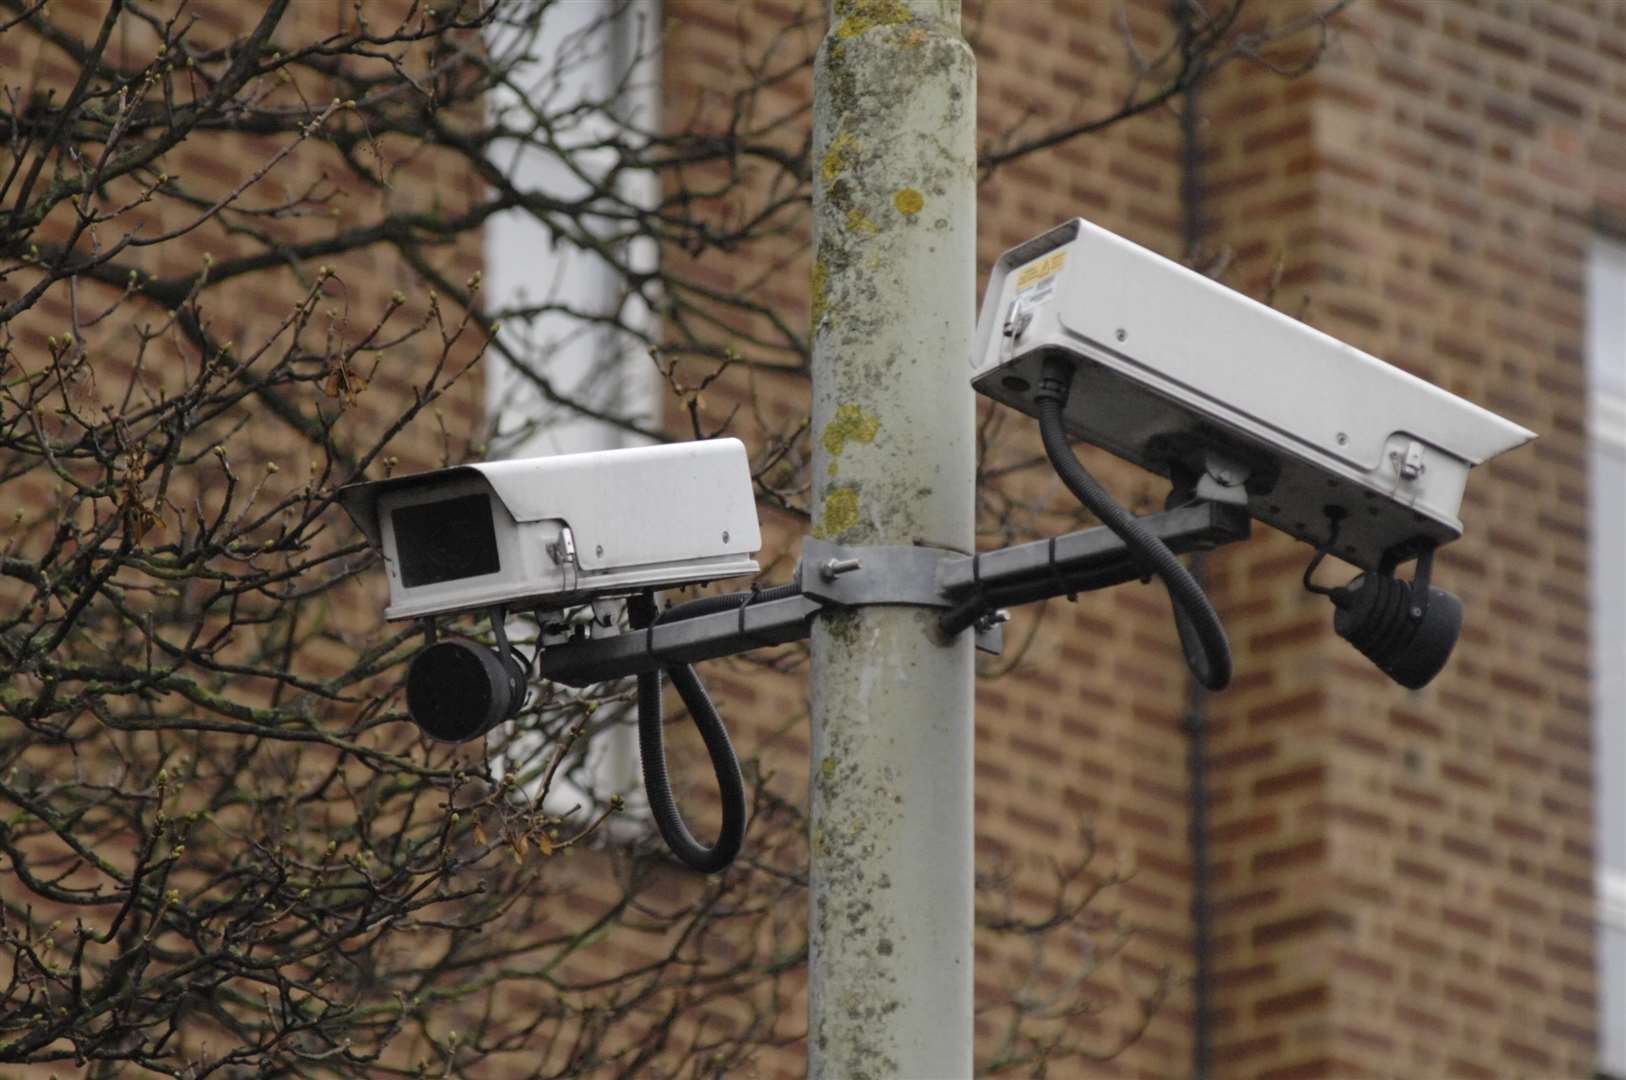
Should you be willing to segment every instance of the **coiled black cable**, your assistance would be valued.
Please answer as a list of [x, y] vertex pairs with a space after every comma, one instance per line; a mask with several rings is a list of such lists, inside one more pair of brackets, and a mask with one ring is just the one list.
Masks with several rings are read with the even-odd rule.
[[[715, 707], [691, 664], [677, 664], [664, 669], [691, 715], [706, 746], [718, 784], [723, 818], [716, 841], [709, 847], [698, 841], [688, 829], [677, 807], [668, 772], [664, 745], [661, 671], [648, 672], [638, 675], [638, 723], [641, 764], [646, 794], [658, 830], [676, 858], [699, 873], [715, 873], [730, 865], [742, 847], [747, 820], [746, 802], [742, 775], [733, 745]], [[661, 621], [682, 616], [692, 617], [737, 607], [752, 600], [752, 593], [702, 598], [677, 606], [657, 616], [653, 598], [647, 594], [632, 597], [628, 604], [633, 628], [641, 629]], [[794, 595], [796, 586], [784, 586], [771, 591], [776, 597], [785, 590]]]
[[1039, 385], [1033, 396], [1039, 407], [1040, 429], [1045, 451], [1059, 477], [1080, 502], [1125, 543], [1138, 560], [1157, 574], [1169, 592], [1186, 661], [1196, 680], [1211, 691], [1227, 686], [1232, 676], [1232, 659], [1224, 627], [1202, 588], [1163, 542], [1143, 527], [1078, 461], [1066, 436], [1062, 416], [1074, 373], [1072, 362], [1054, 355], [1044, 361]]

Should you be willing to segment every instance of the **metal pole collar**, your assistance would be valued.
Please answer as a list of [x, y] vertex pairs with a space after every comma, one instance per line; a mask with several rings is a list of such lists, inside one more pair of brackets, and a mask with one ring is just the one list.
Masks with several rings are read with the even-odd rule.
[[938, 567], [945, 559], [960, 557], [959, 553], [931, 547], [877, 545], [846, 546], [804, 536], [798, 581], [803, 595], [831, 605], [850, 607], [873, 605], [895, 605], [946, 608], [953, 604], [938, 584]]

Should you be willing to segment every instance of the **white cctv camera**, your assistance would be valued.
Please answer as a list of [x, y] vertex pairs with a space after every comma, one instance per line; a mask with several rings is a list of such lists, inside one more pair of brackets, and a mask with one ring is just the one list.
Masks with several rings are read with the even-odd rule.
[[979, 392], [1035, 416], [1045, 361], [1065, 357], [1074, 369], [1062, 412], [1067, 433], [1172, 479], [1197, 455], [1224, 458], [1244, 481], [1250, 514], [1312, 545], [1326, 544], [1330, 517], [1339, 521], [1334, 555], [1368, 570], [1387, 568], [1461, 536], [1459, 510], [1470, 468], [1533, 439], [1534, 433], [1082, 219], [1075, 219], [1007, 252], [992, 270], [978, 323], [972, 379]]
[[744, 445], [734, 438], [474, 464], [347, 486], [337, 493], [341, 504], [384, 557], [391, 594], [386, 619], [405, 619], [483, 608], [563, 608], [599, 598], [758, 573], [754, 555], [761, 543], [750, 471]]
[[529, 662], [507, 642], [504, 612], [516, 609], [559, 609], [650, 590], [756, 573], [760, 535], [745, 447], [736, 438], [475, 464], [345, 486], [337, 499], [384, 557], [390, 592], [387, 619], [419, 618], [477, 609], [491, 610], [495, 649], [461, 637], [435, 641], [431, 619], [428, 645], [416, 654], [408, 670], [406, 693], [410, 715], [428, 735], [457, 743], [479, 737], [523, 708]]

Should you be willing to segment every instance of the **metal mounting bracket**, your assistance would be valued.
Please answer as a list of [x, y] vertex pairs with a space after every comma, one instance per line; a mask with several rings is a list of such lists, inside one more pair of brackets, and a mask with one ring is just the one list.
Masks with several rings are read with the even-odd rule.
[[[805, 536], [797, 577], [803, 595], [829, 606], [901, 605], [944, 609], [954, 604], [938, 584], [941, 569], [946, 560], [964, 558], [959, 553], [931, 547], [880, 545], [847, 546]], [[1004, 620], [990, 617], [978, 621], [973, 628], [977, 650], [999, 656], [1004, 648]]]
[[848, 607], [883, 604], [946, 608], [952, 604], [937, 584], [938, 568], [945, 558], [958, 557], [958, 553], [930, 547], [873, 545], [843, 546], [809, 536], [803, 539], [799, 578], [802, 594], [827, 604]]
[[[1001, 608], [1055, 596], [1091, 591], [1138, 579], [1140, 569], [1120, 538], [1100, 527], [973, 555], [926, 547], [841, 545], [804, 537], [796, 595], [774, 599], [742, 599], [737, 608], [656, 624], [643, 630], [572, 640], [544, 649], [538, 666], [542, 677], [576, 687], [653, 670], [676, 663], [691, 663], [806, 638], [818, 613], [835, 608], [888, 604], [935, 609], [940, 630], [948, 636], [974, 629], [979, 650], [998, 653], [1002, 645]], [[1202, 550], [1246, 538], [1251, 524], [1247, 508], [1229, 500], [1196, 502], [1140, 518], [1141, 524], [1177, 553]]]

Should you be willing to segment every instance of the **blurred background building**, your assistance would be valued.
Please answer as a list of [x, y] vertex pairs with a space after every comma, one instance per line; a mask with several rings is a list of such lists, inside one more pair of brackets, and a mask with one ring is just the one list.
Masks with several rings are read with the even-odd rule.
[[[1130, 586], [1018, 616], [1009, 639], [1029, 645], [978, 684], [978, 847], [990, 867], [1073, 854], [1083, 827], [1103, 848], [1096, 866], [1133, 870], [1110, 896], [1134, 930], [1103, 1012], [1070, 1021], [1103, 1037], [1135, 1019], [1127, 1001], [1165, 966], [1181, 978], [1138, 1043], [1111, 1063], [1070, 1063], [1068, 1074], [1289, 1078], [1359, 1075], [1480, 1078], [1626, 1072], [1626, 754], [1623, 389], [1626, 373], [1626, 7], [1612, 2], [1480, 3], [1458, 0], [1360, 0], [1338, 13], [1325, 40], [1312, 3], [1261, 5], [1242, 19], [1306, 20], [1295, 48], [1235, 61], [1188, 96], [991, 171], [983, 181], [978, 230], [983, 272], [1000, 251], [1068, 217], [1082, 215], [1539, 432], [1541, 440], [1476, 472], [1463, 513], [1467, 536], [1442, 552], [1438, 579], [1467, 603], [1465, 634], [1444, 676], [1418, 694], [1398, 689], [1333, 634], [1326, 607], [1299, 587], [1307, 551], [1270, 530], [1205, 560], [1204, 571], [1237, 647], [1237, 684], [1221, 695], [1192, 693], [1159, 592]], [[966, 5], [965, 30], [979, 59], [981, 131], [988, 149], [1113, 108], [1128, 95], [1139, 62], [1168, 40], [1179, 4], [991, 1]], [[661, 106], [669, 118], [718, 114], [743, 77], [735, 59], [763, 47], [795, 14], [782, 3], [673, 2], [666, 4]], [[1011, 417], [983, 463], [1031, 499], [1062, 507], [1056, 485], [1034, 466], [1034, 434]], [[748, 748], [765, 701], [799, 709], [799, 689], [758, 685], [727, 710]], [[980, 948], [978, 982], [991, 999], [1028, 961], [1017, 949]], [[1059, 981], [1092, 961], [1088, 945], [1049, 944], [1041, 979]], [[1126, 499], [1162, 497], [1101, 454], [1090, 459]], [[720, 287], [756, 285], [761, 258], [712, 267]], [[1004, 542], [1014, 518], [988, 502], [988, 543]], [[801, 296], [805, 260], [773, 288], [790, 305]], [[786, 737], [785, 771], [804, 768], [799, 733]], [[804, 391], [787, 379], [770, 390], [805, 410]], [[978, 1032], [984, 1060], [1000, 1038], [991, 1015]], [[706, 413], [720, 418], [742, 399], [714, 395]], [[1205, 811], [1198, 845], [1187, 832], [1195, 804]], [[1189, 731], [1206, 733], [1195, 769]]]
[[[1229, 691], [1204, 696], [1187, 680], [1161, 589], [1132, 585], [1016, 613], [1007, 656], [983, 664], [976, 721], [979, 887], [978, 1062], [1024, 1076], [1038, 1067], [1009, 1036], [1019, 1021], [1069, 1047], [1048, 1075], [1224, 1078], [1626, 1076], [1626, 227], [1626, 5], [1613, 0], [1356, 0], [1330, 17], [1312, 0], [1245, 4], [1232, 63], [1163, 105], [985, 170], [977, 224], [982, 273], [1005, 248], [1081, 215], [1541, 433], [1538, 441], [1475, 472], [1463, 513], [1466, 537], [1442, 551], [1435, 577], [1467, 605], [1464, 636], [1443, 676], [1417, 694], [1397, 688], [1333, 634], [1328, 606], [1299, 586], [1310, 552], [1269, 529], [1204, 559], [1201, 570], [1231, 633], [1238, 677]], [[670, 311], [634, 310], [626, 281], [516, 216], [501, 216], [415, 264], [363, 253], [332, 260], [358, 310], [438, 273], [459, 282], [484, 264], [488, 308], [545, 298], [555, 311], [504, 331], [511, 348], [575, 397], [638, 423], [606, 426], [551, 404], [497, 357], [396, 443], [406, 467], [472, 454], [553, 452], [629, 444], [647, 424], [683, 437], [725, 431], [745, 439], [787, 498], [764, 498], [765, 579], [785, 580], [806, 525], [793, 468], [808, 457], [806, 372], [793, 356], [751, 346], [756, 322], [730, 323], [745, 359], [706, 384], [718, 358], [663, 353], [594, 326], [609, 311], [657, 340]], [[726, 130], [747, 91], [793, 152], [811, 127], [809, 58], [825, 29], [820, 10], [789, 0], [560, 0], [549, 14], [554, 46], [596, 35], [567, 74], [537, 73], [557, 95], [623, 86], [629, 126]], [[963, 26], [979, 61], [981, 138], [989, 155], [1118, 109], [1195, 9], [1171, 0], [967, 0]], [[805, 673], [790, 655], [785, 674], [737, 660], [707, 670], [741, 753], [790, 801], [806, 791]], [[697, 286], [761, 301], [762, 319], [807, 328], [812, 260], [805, 222], [730, 252], [649, 249], [636, 256]], [[1078, 524], [1024, 419], [984, 413], [983, 544], [994, 547]], [[333, 167], [277, 176], [273, 195], [329, 175], [351, 195], [459, 214], [482, 193], [469, 171], [387, 142], [399, 168], [382, 196]], [[561, 862], [560, 928], [574, 930], [600, 912], [614, 853]], [[637, 791], [629, 734], [609, 730], [571, 792]], [[771, 1003], [787, 1045], [760, 1051], [758, 1076], [801, 1075], [799, 990]], [[686, 810], [707, 830], [711, 780], [687, 734], [673, 733]], [[1161, 482], [1085, 449], [1088, 464], [1139, 511], [1161, 503]], [[634, 965], [661, 955], [662, 940], [621, 936], [579, 953], [573, 965]], [[227, 153], [195, 139], [184, 148], [188, 172], [228, 185], [255, 138]], [[230, 241], [200, 238], [152, 251], [149, 273], [172, 276]], [[382, 429], [413, 388], [388, 372], [356, 406]], [[509, 164], [568, 199], [583, 175], [544, 155]], [[288, 305], [262, 291], [238, 295], [239, 338], [277, 319]], [[53, 50], [0, 37], [0, 65], [58, 64]], [[616, 177], [621, 199], [647, 207], [664, 194], [658, 183]], [[226, 33], [242, 32], [247, 14], [202, 6]], [[725, 223], [750, 208], [731, 196], [703, 209]], [[344, 21], [343, 5], [307, 4], [300, 19]], [[1300, 29], [1254, 51], [1250, 26]], [[43, 350], [46, 330], [18, 324], [21, 345]], [[57, 1], [93, 27], [97, 4]], [[660, 888], [697, 889], [675, 872]]]

